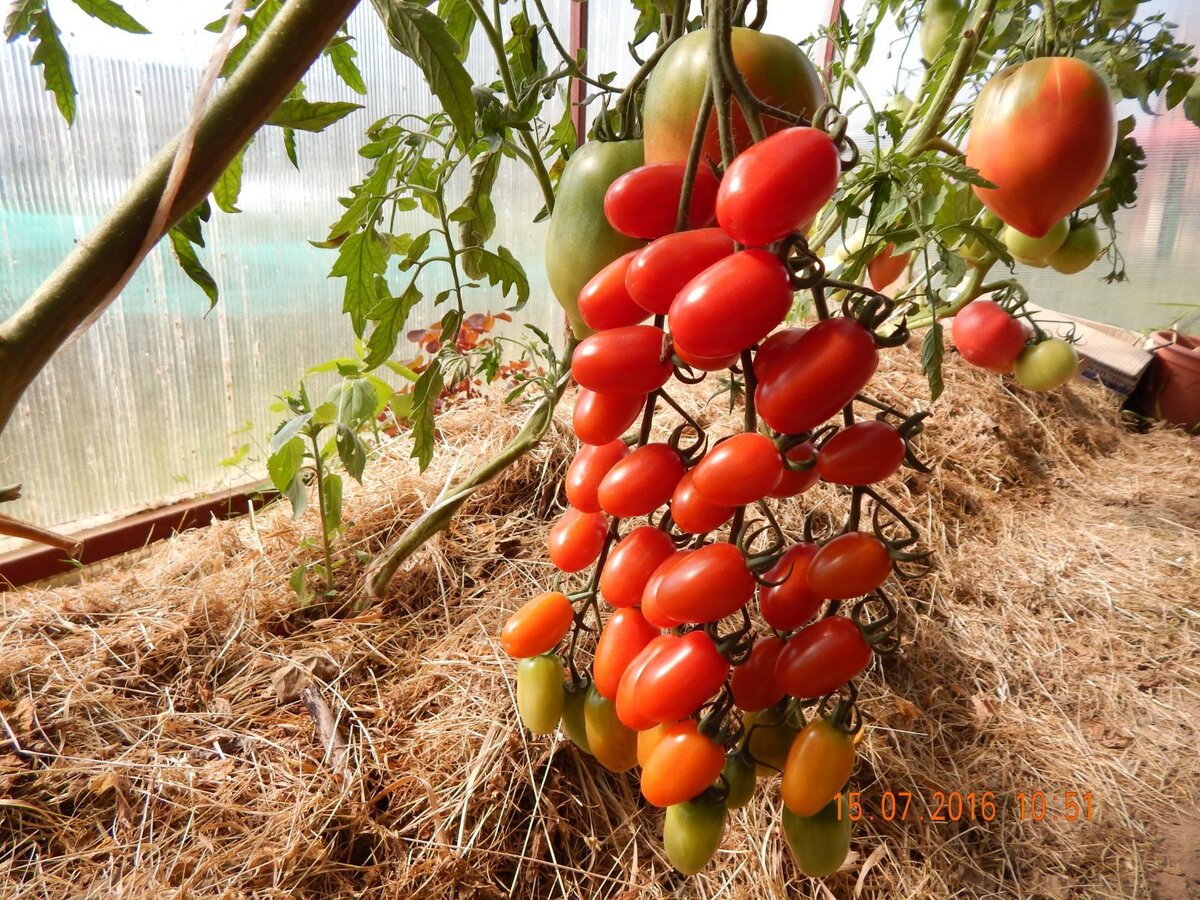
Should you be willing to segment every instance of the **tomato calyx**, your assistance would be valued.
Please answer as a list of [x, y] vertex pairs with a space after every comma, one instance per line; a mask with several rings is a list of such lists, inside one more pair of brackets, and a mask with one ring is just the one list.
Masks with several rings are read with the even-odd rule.
[[881, 333], [879, 329], [886, 323], [893, 320], [900, 305], [890, 298], [862, 285], [826, 279], [827, 283], [840, 290], [846, 291], [847, 295], [842, 304], [842, 312], [845, 317], [855, 320], [871, 334], [878, 348], [890, 348], [904, 345], [910, 337], [906, 319], [902, 317], [888, 333]]
[[889, 654], [895, 651], [899, 646], [898, 623], [898, 612], [894, 603], [882, 589], [877, 589], [854, 603], [850, 609], [849, 617], [858, 628], [865, 642], [877, 653]]

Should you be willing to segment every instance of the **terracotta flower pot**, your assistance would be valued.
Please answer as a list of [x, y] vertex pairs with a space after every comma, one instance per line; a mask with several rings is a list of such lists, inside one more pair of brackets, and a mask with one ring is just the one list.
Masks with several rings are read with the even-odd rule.
[[1140, 405], [1144, 413], [1184, 427], [1190, 430], [1200, 429], [1200, 337], [1180, 334], [1172, 331], [1159, 331], [1151, 334], [1154, 350], [1154, 359], [1139, 392]]

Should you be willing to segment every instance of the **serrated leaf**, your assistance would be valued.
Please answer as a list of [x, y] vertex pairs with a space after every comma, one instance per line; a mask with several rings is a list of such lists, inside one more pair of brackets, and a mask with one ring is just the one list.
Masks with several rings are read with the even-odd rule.
[[297, 415], [281, 424], [272, 437], [270, 444], [271, 453], [277, 452], [282, 446], [296, 437], [312, 417], [311, 411]]
[[931, 400], [936, 400], [944, 392], [944, 383], [942, 373], [942, 363], [944, 355], [943, 328], [940, 322], [935, 321], [930, 327], [926, 334], [922, 348], [922, 369], [926, 377], [930, 390]]
[[219, 466], [230, 468], [239, 466], [245, 460], [249, 453], [250, 447], [249, 443], [243, 443], [237, 447], [233, 454], [219, 461]]
[[330, 277], [346, 277], [343, 299], [343, 311], [351, 316], [355, 334], [361, 337], [368, 313], [375, 305], [379, 296], [376, 278], [386, 271], [388, 255], [387, 243], [372, 227], [348, 236], [339, 249], [338, 256], [331, 270]]
[[5, 21], [4, 32], [6, 40], [11, 43], [21, 36], [29, 33], [34, 23], [36, 14], [45, 10], [45, 0], [17, 0], [13, 4]]
[[336, 437], [336, 445], [339, 457], [347, 471], [355, 480], [361, 484], [366, 461], [366, 454], [361, 442], [353, 430], [345, 424], [339, 424]]
[[[283, 7], [284, 0], [263, 0], [254, 10], [252, 15], [247, 15], [243, 19], [247, 32], [240, 41], [231, 48], [222, 67], [221, 76], [226, 79], [234, 72]], [[224, 22], [222, 21], [218, 31], [224, 28]]]
[[292, 436], [271, 453], [267, 461], [267, 471], [273, 485], [282, 493], [287, 493], [291, 483], [296, 477], [302, 467], [305, 453], [304, 443], [299, 436]]
[[296, 475], [282, 492], [288, 499], [292, 507], [292, 521], [298, 521], [303, 515], [307, 507], [308, 500], [307, 493], [302, 477]]
[[71, 0], [75, 5], [86, 13], [112, 27], [134, 34], [149, 34], [147, 29], [114, 0]]
[[282, 134], [285, 151], [287, 157], [294, 168], [299, 169], [297, 150], [297, 143], [295, 130], [291, 128], [284, 128]]
[[327, 47], [325, 51], [336, 74], [351, 90], [360, 95], [364, 95], [368, 92], [361, 72], [355, 60], [359, 54], [348, 39], [338, 43], [334, 43]]
[[401, 52], [417, 63], [432, 91], [451, 120], [464, 144], [469, 144], [474, 136], [475, 102], [472, 92], [473, 80], [458, 57], [459, 45], [443, 21], [432, 12], [409, 0], [373, 0], [373, 4], [385, 24], [391, 43]]
[[412, 411], [410, 415], [414, 445], [411, 456], [418, 460], [419, 467], [422, 472], [432, 460], [436, 438], [436, 429], [434, 419], [436, 401], [443, 387], [443, 379], [440, 366], [436, 359], [421, 376], [414, 387]]
[[254, 141], [252, 137], [230, 162], [213, 187], [212, 194], [215, 204], [224, 212], [232, 214], [242, 212], [236, 205], [242, 185], [245, 149]]
[[[389, 299], [379, 304], [373, 312], [378, 314], [376, 325], [367, 342], [367, 353], [364, 364], [369, 368], [375, 368], [388, 362], [395, 349], [400, 335], [404, 331], [411, 309], [422, 300], [422, 293], [411, 283], [401, 297]], [[399, 374], [405, 374], [397, 369], [392, 369]]]
[[302, 98], [293, 98], [284, 101], [271, 114], [265, 122], [271, 125], [309, 132], [321, 132], [333, 124], [355, 111], [362, 108], [362, 105], [343, 101], [309, 101]]
[[320, 487], [324, 504], [324, 526], [326, 531], [330, 533], [340, 532], [341, 527], [343, 496], [343, 481], [337, 473], [326, 473], [323, 478]]
[[192, 242], [183, 231], [176, 227], [167, 232], [176, 259], [181, 269], [204, 293], [208, 297], [210, 310], [218, 302], [219, 292], [215, 280], [200, 261]]
[[473, 266], [481, 273], [479, 277], [485, 278], [492, 286], [501, 285], [502, 296], [507, 297], [512, 290], [516, 292], [516, 300], [511, 309], [520, 309], [528, 299], [530, 289], [526, 274], [520, 263], [506, 247], [498, 246], [496, 253], [484, 248], [477, 248], [470, 251]]
[[45, 85], [54, 95], [57, 107], [68, 124], [73, 124], [76, 112], [76, 90], [67, 53], [61, 41], [59, 30], [45, 8], [33, 14], [28, 34], [36, 46], [31, 58], [31, 65], [42, 67]]
[[458, 59], [465, 61], [469, 53], [470, 39], [476, 23], [476, 18], [469, 5], [465, 0], [439, 0], [437, 10], [437, 17], [444, 21], [447, 29], [458, 45]]
[[[496, 215], [491, 196], [503, 156], [499, 152], [485, 151], [473, 161], [466, 195], [461, 206], [455, 213], [467, 213], [470, 217], [460, 217], [458, 233], [460, 245], [464, 250], [479, 247], [492, 237], [496, 226]], [[476, 267], [473, 253], [467, 253], [462, 257], [463, 268], [469, 277], [475, 279], [484, 277], [484, 272]]]

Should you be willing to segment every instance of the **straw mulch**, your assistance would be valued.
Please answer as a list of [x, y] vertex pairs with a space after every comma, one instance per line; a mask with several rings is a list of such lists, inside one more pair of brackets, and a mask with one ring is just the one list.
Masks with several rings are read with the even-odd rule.
[[[80, 585], [0, 594], [0, 870], [4, 897], [813, 897], [1200, 897], [1196, 878], [1200, 645], [1195, 579], [1200, 557], [1200, 443], [1167, 430], [1135, 435], [1119, 425], [1110, 395], [1085, 384], [1037, 397], [950, 359], [947, 392], [921, 441], [937, 472], [891, 485], [894, 500], [920, 523], [936, 564], [931, 574], [906, 586], [903, 650], [871, 671], [861, 696], [868, 729], [853, 781], [875, 822], [860, 822], [845, 870], [822, 884], [797, 874], [778, 830], [778, 791], [764, 781], [752, 806], [732, 815], [723, 850], [705, 872], [685, 883], [674, 879], [658, 848], [662, 814], [640, 803], [634, 776], [611, 777], [563, 739], [530, 739], [517, 726], [508, 661], [494, 639], [506, 614], [552, 578], [542, 543], [571, 445], [565, 428], [477, 496], [451, 532], [434, 541], [396, 580], [388, 599], [349, 618], [297, 607], [286, 581], [296, 563], [317, 558], [314, 515], [294, 525], [283, 508], [178, 537], [125, 566], [85, 575]], [[366, 489], [347, 499], [347, 545], [368, 555], [430, 502], [446, 479], [486, 457], [519, 426], [521, 413], [477, 400], [445, 416], [443, 448], [429, 473], [417, 475], [398, 446], [371, 468]], [[995, 821], [927, 822], [936, 790], [996, 794]], [[1040, 791], [1061, 814], [1066, 790], [1091, 793], [1092, 821], [1022, 820], [1016, 793]], [[889, 353], [878, 384], [892, 398], [926, 396], [915, 350]], [[910, 822], [878, 822], [883, 791], [911, 791]], [[785, 525], [834, 495], [819, 488], [786, 511]], [[338, 581], [351, 592], [363, 565], [349, 550]], [[704, 412], [719, 430], [727, 414], [718, 402]]]

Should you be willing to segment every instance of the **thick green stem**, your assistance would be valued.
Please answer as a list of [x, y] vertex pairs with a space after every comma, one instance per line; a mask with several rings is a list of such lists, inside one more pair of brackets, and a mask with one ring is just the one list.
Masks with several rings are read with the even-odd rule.
[[319, 428], [309, 433], [312, 446], [318, 506], [325, 564], [324, 582], [327, 595], [333, 595], [333, 568], [331, 540], [326, 506], [324, 462], [318, 440]]
[[915, 317], [909, 318], [908, 323], [910, 328], [917, 328], [931, 325], [935, 319], [952, 317], [965, 306], [986, 292], [991, 287], [984, 284], [984, 279], [997, 260], [994, 256], [989, 255], [970, 267], [967, 278], [958, 288], [949, 303]]
[[[136, 267], [166, 185], [178, 145], [178, 137], [159, 152], [105, 218], [72, 251], [0, 329], [0, 431], [5, 427], [26, 388], [62, 345], [102, 305], [131, 268]], [[164, 228], [169, 228], [203, 200], [229, 163], [285, 97], [332, 38], [359, 0], [290, 0], [202, 115], [196, 134], [191, 159]]]

